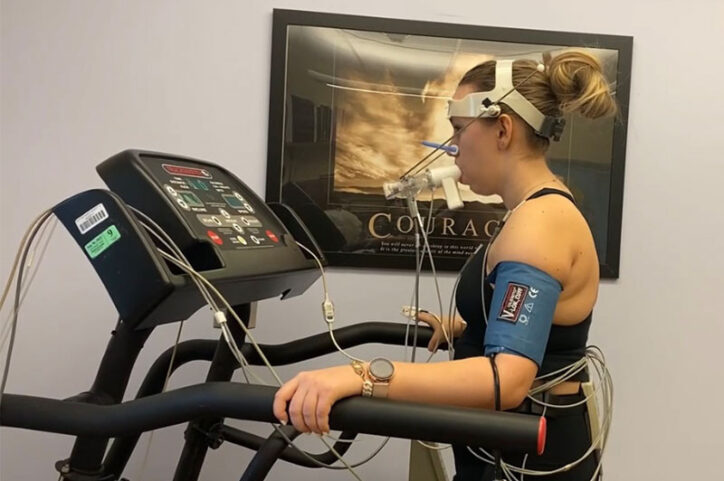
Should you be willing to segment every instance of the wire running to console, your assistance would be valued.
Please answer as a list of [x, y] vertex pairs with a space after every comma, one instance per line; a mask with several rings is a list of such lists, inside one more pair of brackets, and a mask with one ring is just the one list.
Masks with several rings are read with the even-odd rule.
[[[244, 332], [248, 339], [259, 355], [265, 365], [272, 374], [277, 382], [280, 387], [284, 383], [266, 357], [253, 336], [238, 315], [225, 298], [206, 278], [196, 271], [190, 266], [180, 261], [170, 254], [166, 252], [159, 250], [162, 256], [192, 276], [196, 277], [199, 281], [207, 287], [216, 298], [220, 300]], [[323, 443], [338, 459], [345, 467], [333, 466], [322, 463], [317, 460], [296, 445], [276, 424], [271, 424], [277, 433], [290, 445], [296, 449], [311, 462], [323, 467], [330, 469], [345, 469], [350, 471], [356, 479], [362, 479], [355, 473], [353, 468], [368, 461], [379, 452], [379, 448], [371, 457], [356, 465], [351, 465], [323, 438], [319, 438]], [[238, 348], [229, 332], [224, 329], [229, 327], [225, 325], [225, 319], [219, 324], [226, 327], [222, 327], [222, 332], [225, 332], [224, 339], [229, 343], [230, 349], [241, 365], [249, 365]], [[266, 384], [261, 380], [252, 373], [252, 376], [261, 384]]]
[[4, 305], [17, 271], [17, 279], [15, 282], [15, 291], [11, 323], [9, 344], [2, 376], [0, 383], [0, 404], [3, 395], [8, 377], [17, 328], [21, 293], [23, 284], [24, 268], [30, 248], [42, 225], [49, 219], [52, 213], [49, 209], [43, 212], [33, 221], [22, 239], [2, 295], [0, 298], [0, 310]]
[[[23, 281], [21, 289], [20, 301], [18, 305], [18, 311], [22, 307], [23, 303], [38, 272], [44, 258], [53, 235], [57, 226], [57, 218], [51, 217], [48, 221], [43, 224], [40, 230], [32, 252], [28, 256], [28, 258], [24, 268], [28, 275], [23, 277]], [[10, 333], [11, 324], [13, 313], [11, 310], [7, 315], [3, 323], [0, 323], [0, 352], [1, 352]]]

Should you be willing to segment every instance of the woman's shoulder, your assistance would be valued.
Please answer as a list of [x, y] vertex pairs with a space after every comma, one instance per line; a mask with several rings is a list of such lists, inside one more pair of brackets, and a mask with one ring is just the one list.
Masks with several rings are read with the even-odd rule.
[[552, 194], [528, 200], [511, 215], [491, 250], [490, 266], [505, 261], [513, 261], [528, 264], [544, 271], [562, 283], [566, 283], [574, 261], [579, 252], [582, 239], [591, 235], [585, 220], [575, 205], [564, 196]]

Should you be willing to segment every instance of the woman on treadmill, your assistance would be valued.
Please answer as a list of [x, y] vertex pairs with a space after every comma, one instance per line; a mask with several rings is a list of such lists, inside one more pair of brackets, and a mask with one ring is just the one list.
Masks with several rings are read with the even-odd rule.
[[[455, 337], [455, 360], [435, 363], [403, 363], [381, 359], [301, 373], [278, 389], [273, 410], [282, 423], [290, 422], [301, 432], [328, 433], [328, 413], [334, 401], [359, 394], [401, 400], [482, 408], [535, 412], [526, 396], [538, 377], [561, 369], [583, 358], [599, 283], [599, 264], [592, 235], [568, 188], [551, 172], [544, 157], [551, 139], [559, 140], [563, 127], [562, 115], [571, 111], [592, 118], [616, 114], [617, 107], [597, 60], [585, 52], [561, 53], [543, 65], [527, 60], [484, 62], [464, 74], [448, 108], [459, 152], [456, 162], [462, 172], [461, 183], [469, 185], [473, 192], [483, 195], [500, 194], [509, 212], [486, 249], [479, 249], [464, 266], [455, 296], [460, 316], [449, 322], [421, 312], [420, 318], [436, 330], [429, 348], [433, 351], [442, 337], [441, 324], [450, 324]], [[525, 469], [552, 470], [580, 458], [591, 446], [585, 402], [576, 409], [547, 409], [548, 433], [545, 454], [527, 457]], [[493, 467], [477, 458], [475, 449], [454, 445], [456, 481], [495, 479]], [[540, 399], [550, 404], [571, 404], [585, 399], [579, 387], [587, 379], [585, 371], [553, 387]], [[587, 480], [592, 478], [598, 462], [592, 454], [566, 472], [543, 477], [550, 480]], [[503, 455], [507, 463], [520, 466], [523, 457]]]

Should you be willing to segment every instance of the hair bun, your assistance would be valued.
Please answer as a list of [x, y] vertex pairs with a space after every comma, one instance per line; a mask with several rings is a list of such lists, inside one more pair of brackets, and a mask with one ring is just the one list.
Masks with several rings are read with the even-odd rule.
[[548, 67], [548, 72], [551, 89], [556, 96], [560, 104], [559, 110], [563, 113], [578, 112], [585, 117], [596, 118], [615, 114], [617, 110], [617, 105], [613, 97], [609, 86], [604, 76], [599, 61], [593, 56], [587, 53], [579, 51], [572, 51], [563, 53], [552, 58]]

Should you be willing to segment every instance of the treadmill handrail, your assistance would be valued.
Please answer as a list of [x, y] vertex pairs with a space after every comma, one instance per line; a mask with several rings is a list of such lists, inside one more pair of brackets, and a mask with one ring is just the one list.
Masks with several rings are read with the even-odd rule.
[[[272, 410], [273, 398], [278, 388], [271, 386], [251, 385], [227, 382], [211, 382], [186, 387], [114, 405], [99, 405], [22, 395], [4, 394], [0, 406], [0, 425], [78, 436], [115, 437], [148, 431], [181, 423], [208, 415], [266, 422], [277, 422]], [[342, 399], [334, 405], [330, 414], [330, 428], [339, 430], [436, 442], [462, 444], [520, 452], [542, 452], [546, 419], [523, 414], [358, 397]]]

